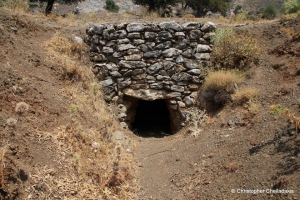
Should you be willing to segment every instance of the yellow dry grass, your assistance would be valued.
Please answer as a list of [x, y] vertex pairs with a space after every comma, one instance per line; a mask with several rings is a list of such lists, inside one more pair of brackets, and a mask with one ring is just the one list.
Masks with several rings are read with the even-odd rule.
[[83, 81], [84, 84], [87, 84], [93, 80], [93, 75], [90, 69], [80, 63], [81, 59], [82, 59], [87, 47], [83, 44], [78, 43], [72, 38], [68, 38], [64, 37], [61, 33], [57, 33], [45, 44], [45, 48], [49, 55], [49, 61], [61, 67], [62, 75], [67, 79], [75, 81]]
[[259, 92], [257, 88], [254, 88], [250, 87], [248, 88], [243, 88], [238, 90], [232, 95], [232, 99], [234, 104], [238, 104], [241, 105], [248, 102], [249, 101], [253, 100], [258, 94]]
[[234, 89], [234, 83], [238, 84], [242, 82], [243, 80], [243, 78], [238, 72], [234, 71], [221, 71], [210, 72], [206, 78], [205, 79], [204, 86], [203, 84], [204, 89], [218, 91], [225, 91], [229, 93], [233, 93]]
[[24, 12], [28, 11], [29, 7], [29, 0], [6, 0], [2, 2], [0, 2], [0, 6], [1, 5], [5, 8], [13, 11]]

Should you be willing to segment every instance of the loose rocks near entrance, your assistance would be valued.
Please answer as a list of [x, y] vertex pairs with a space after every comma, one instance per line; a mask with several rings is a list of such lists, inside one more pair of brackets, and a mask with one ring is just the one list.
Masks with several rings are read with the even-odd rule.
[[170, 125], [171, 132], [175, 132], [184, 126], [186, 108], [193, 106], [199, 87], [202, 83], [205, 75], [205, 68], [209, 63], [212, 49], [211, 38], [214, 34], [215, 26], [213, 23], [189, 22], [181, 24], [171, 21], [172, 22], [150, 23], [133, 23], [111, 24], [91, 25], [86, 31], [85, 41], [90, 47], [90, 59], [95, 63], [93, 71], [101, 83], [105, 96], [106, 101], [111, 102], [117, 102], [119, 110], [119, 119], [124, 126], [130, 128], [135, 121], [136, 113], [136, 108], [139, 104], [139, 100], [148, 101], [152, 101], [160, 99], [164, 100], [169, 111]]

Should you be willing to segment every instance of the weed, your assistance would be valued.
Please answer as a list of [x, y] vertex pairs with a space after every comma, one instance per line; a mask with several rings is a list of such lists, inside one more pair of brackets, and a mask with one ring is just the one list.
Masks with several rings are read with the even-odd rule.
[[96, 82], [92, 82], [91, 84], [90, 82], [90, 89], [94, 97], [96, 97], [100, 89], [100, 85]]
[[258, 89], [254, 88], [249, 87], [251, 88], [246, 88], [240, 89], [235, 92], [236, 93], [232, 95], [232, 99], [234, 103], [234, 104], [241, 105], [250, 101], [253, 101], [254, 99], [258, 94]]
[[249, 101], [246, 105], [246, 109], [247, 107], [248, 112], [247, 114], [249, 118], [252, 118], [260, 112], [260, 106], [261, 108], [260, 104], [250, 101], [250, 103]]
[[187, 117], [186, 121], [190, 124], [189, 129], [189, 130], [191, 133], [191, 135], [195, 137], [198, 136], [201, 130], [200, 128], [206, 123], [208, 117], [205, 110], [204, 111], [194, 107], [192, 108], [190, 108], [187, 112]]
[[242, 82], [243, 78], [237, 71], [221, 71], [210, 72], [205, 79], [205, 81], [204, 83], [203, 88], [207, 90], [220, 91], [224, 91], [228, 93], [233, 93], [234, 91], [234, 83], [238, 84]]
[[234, 18], [235, 21], [240, 23], [241, 22], [242, 22], [248, 19], [248, 11], [244, 10], [245, 9], [242, 9], [238, 10], [238, 11]]
[[257, 40], [250, 36], [238, 34], [231, 28], [220, 28], [216, 30], [216, 33], [212, 40], [214, 44], [214, 50], [212, 54], [212, 61], [216, 66], [220, 65], [221, 67], [228, 68], [236, 68], [243, 69], [250, 65], [251, 63], [255, 63], [259, 62], [262, 56], [263, 52], [263, 48], [259, 46]]
[[287, 27], [283, 27], [282, 29], [281, 27], [281, 31], [283, 31], [287, 37], [291, 40], [292, 40], [294, 35], [295, 35], [295, 31], [293, 27], [289, 28], [290, 27], [285, 28]]
[[27, 111], [28, 111], [29, 107], [29, 105], [27, 103], [23, 102], [19, 102], [16, 104], [15, 111], [19, 114], [21, 114]]
[[75, 114], [78, 108], [77, 105], [73, 104], [70, 104], [69, 108], [69, 112], [73, 115]]
[[6, 120], [6, 124], [11, 127], [14, 127], [16, 124], [18, 120], [14, 118], [9, 118]]
[[270, 106], [270, 113], [273, 115], [278, 115], [282, 114], [282, 113], [284, 110], [282, 106], [283, 105], [278, 104], [276, 105], [274, 105]]

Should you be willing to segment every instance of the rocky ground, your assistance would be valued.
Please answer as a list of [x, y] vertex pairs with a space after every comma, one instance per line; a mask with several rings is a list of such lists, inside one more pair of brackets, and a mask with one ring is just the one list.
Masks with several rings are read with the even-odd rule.
[[[260, 64], [252, 66], [247, 73], [247, 78], [239, 87], [252, 86], [259, 89], [259, 97], [255, 100], [260, 106], [256, 115], [250, 115], [246, 108], [229, 103], [219, 113], [212, 115], [196, 137], [191, 135], [187, 128], [171, 136], [160, 138], [141, 138], [128, 131], [124, 133], [131, 143], [126, 145], [126, 151], [132, 152], [121, 156], [134, 156], [122, 164], [122, 178], [138, 183], [139, 187], [130, 188], [137, 196], [125, 196], [130, 199], [274, 199], [300, 199], [300, 181], [299, 177], [300, 163], [299, 157], [300, 147], [300, 134], [296, 132], [295, 125], [289, 121], [287, 116], [270, 114], [270, 106], [279, 104], [284, 108], [289, 108], [296, 116], [300, 116], [299, 100], [300, 96], [300, 68], [299, 64], [300, 48], [299, 32], [300, 28], [300, 16], [296, 18], [245, 24], [234, 28], [239, 32], [250, 34], [257, 38], [265, 49], [265, 53]], [[85, 29], [81, 24], [70, 27], [55, 18], [47, 18], [8, 12], [0, 8], [0, 64], [1, 68], [0, 117], [1, 138], [0, 199], [61, 199], [64, 195], [65, 199], [87, 199], [82, 196], [87, 187], [78, 189], [65, 187], [73, 181], [84, 180], [86, 176], [78, 176], [79, 169], [85, 172], [88, 179], [80, 183], [90, 183], [104, 188], [116, 186], [113, 181], [92, 181], [102, 172], [112, 170], [120, 153], [116, 149], [117, 157], [108, 151], [104, 157], [94, 157], [94, 153], [86, 155], [89, 168], [84, 170], [76, 164], [78, 160], [75, 149], [90, 148], [92, 142], [77, 133], [69, 142], [78, 146], [67, 146], [64, 155], [57, 152], [58, 146], [49, 139], [53, 133], [58, 134], [58, 127], [68, 133], [75, 133], [96, 130], [102, 134], [118, 130], [118, 126], [109, 121], [100, 121], [87, 106], [79, 107], [74, 121], [70, 105], [79, 102], [84, 93], [74, 93], [74, 89], [83, 87], [67, 80], [62, 75], [61, 69], [54, 63], [49, 61], [49, 56], [43, 45], [58, 31], [83, 37]], [[47, 188], [53, 181], [52, 177], [60, 177], [68, 168], [74, 168], [72, 178], [57, 181], [59, 192], [63, 187], [64, 194], [51, 192]], [[25, 102], [31, 106], [25, 114], [16, 113], [15, 108], [18, 102]], [[99, 14], [96, 19], [121, 22], [119, 15]], [[105, 199], [124, 199], [113, 194], [122, 194], [115, 191], [106, 192]], [[252, 190], [265, 190], [259, 194], [240, 193], [239, 189]], [[16, 126], [8, 126], [7, 118], [14, 118], [18, 120]], [[277, 194], [278, 190], [294, 190], [292, 194]], [[84, 142], [76, 143], [76, 137], [80, 141], [88, 140], [86, 147]], [[87, 66], [92, 64], [86, 59], [83, 63]], [[89, 191], [98, 191], [90, 186]], [[133, 18], [130, 20], [143, 20]], [[137, 171], [133, 171], [136, 165]]]

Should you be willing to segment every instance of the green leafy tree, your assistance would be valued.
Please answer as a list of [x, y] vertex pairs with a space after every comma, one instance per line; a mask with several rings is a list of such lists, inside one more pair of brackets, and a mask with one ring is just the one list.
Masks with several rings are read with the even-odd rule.
[[106, 0], [106, 2], [105, 9], [112, 12], [118, 12], [119, 10], [119, 6], [113, 1], [115, 0]]
[[185, 8], [190, 7], [196, 11], [196, 15], [201, 16], [205, 15], [207, 11], [218, 12], [225, 13], [225, 12], [228, 8], [228, 4], [229, 0], [185, 0]]
[[182, 2], [182, 0], [134, 0], [135, 3], [140, 5], [147, 6], [148, 8], [148, 12], [150, 12], [157, 11], [162, 8], [166, 8], [168, 4], [169, 5], [173, 5], [179, 2]]

